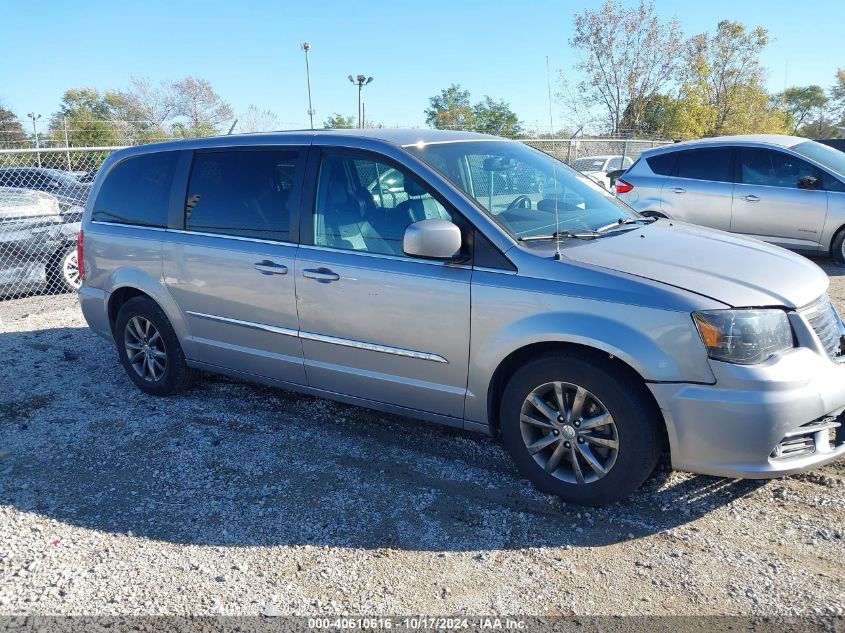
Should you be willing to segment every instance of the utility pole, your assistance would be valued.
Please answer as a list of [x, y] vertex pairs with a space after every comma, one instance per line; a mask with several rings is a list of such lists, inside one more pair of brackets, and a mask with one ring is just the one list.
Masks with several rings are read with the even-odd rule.
[[359, 128], [364, 128], [364, 116], [362, 94], [362, 90], [364, 86], [368, 85], [373, 81], [373, 77], [366, 77], [365, 75], [359, 74], [355, 77], [348, 75], [348, 80], [353, 84], [358, 86], [358, 114]]
[[34, 138], [37, 152], [37, 156], [38, 168], [42, 167], [39, 142], [37, 128], [36, 124], [37, 120], [41, 118], [41, 115], [31, 112], [26, 115], [32, 119], [33, 127]]
[[[66, 148], [67, 149], [69, 148], [69, 139], [67, 123], [67, 118], [63, 116], [63, 126]], [[71, 171], [71, 163], [70, 152], [68, 150], [66, 154], [67, 167], [68, 171]]]
[[310, 121], [310, 125], [311, 129], [314, 129], [314, 125], [313, 116], [315, 112], [312, 103], [309, 57], [309, 52], [311, 48], [311, 44], [307, 42], [303, 42], [300, 47], [304, 52], [305, 56], [308, 98], [308, 102], [309, 106], [308, 113]]

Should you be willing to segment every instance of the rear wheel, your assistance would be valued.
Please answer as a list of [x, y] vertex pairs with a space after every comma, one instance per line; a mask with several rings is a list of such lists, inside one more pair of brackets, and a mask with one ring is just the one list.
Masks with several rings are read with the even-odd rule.
[[76, 243], [68, 245], [54, 256], [49, 265], [48, 274], [48, 280], [51, 286], [50, 291], [67, 292], [77, 291], [81, 285], [81, 280], [79, 272]]
[[155, 302], [147, 297], [136, 297], [126, 302], [120, 309], [115, 323], [114, 334], [120, 360], [128, 376], [139, 389], [153, 395], [162, 396], [174, 395], [187, 389], [193, 381], [194, 372], [187, 364], [180, 344], [171, 324], [162, 310]]
[[535, 359], [515, 373], [508, 384], [502, 397], [501, 418], [503, 440], [522, 474], [541, 490], [558, 496], [567, 501], [590, 505], [602, 505], [622, 499], [641, 485], [653, 471], [660, 454], [659, 414], [640, 384], [633, 383], [630, 377], [606, 361], [556, 354]]

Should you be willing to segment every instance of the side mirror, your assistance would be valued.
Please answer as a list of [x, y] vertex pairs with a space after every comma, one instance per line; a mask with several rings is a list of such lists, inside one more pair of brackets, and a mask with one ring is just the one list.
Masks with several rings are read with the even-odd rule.
[[818, 178], [811, 176], [806, 176], [799, 179], [797, 183], [797, 187], [801, 189], [816, 189], [819, 184]]
[[419, 258], [443, 260], [453, 260], [460, 257], [462, 238], [460, 229], [454, 223], [440, 219], [428, 219], [413, 223], [406, 228], [403, 240], [403, 249], [406, 255]]

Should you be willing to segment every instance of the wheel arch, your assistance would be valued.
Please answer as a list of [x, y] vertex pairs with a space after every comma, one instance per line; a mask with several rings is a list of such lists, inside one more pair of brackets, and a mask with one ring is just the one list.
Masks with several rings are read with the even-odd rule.
[[636, 369], [624, 360], [603, 350], [579, 343], [554, 341], [527, 344], [508, 354], [497, 366], [490, 380], [487, 392], [487, 413], [491, 434], [498, 435], [500, 428], [499, 414], [502, 394], [508, 382], [515, 372], [528, 363], [540, 357], [551, 355], [566, 355], [607, 365], [625, 375], [631, 382], [652, 405], [659, 421], [659, 425], [665, 446], [669, 446], [667, 425], [659, 406], [651, 391], [646, 386], [646, 380]]

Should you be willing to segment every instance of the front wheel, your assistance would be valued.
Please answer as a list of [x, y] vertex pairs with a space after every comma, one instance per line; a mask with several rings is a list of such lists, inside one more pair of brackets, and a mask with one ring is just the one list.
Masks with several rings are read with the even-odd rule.
[[659, 413], [642, 386], [608, 362], [560, 354], [537, 358], [516, 372], [505, 389], [500, 408], [503, 441], [522, 474], [541, 490], [558, 496], [566, 501], [588, 505], [603, 505], [622, 499], [641, 485], [654, 470], [660, 454]]
[[831, 255], [836, 262], [841, 265], [845, 265], [845, 228], [842, 228], [837, 234], [833, 241], [831, 248]]

